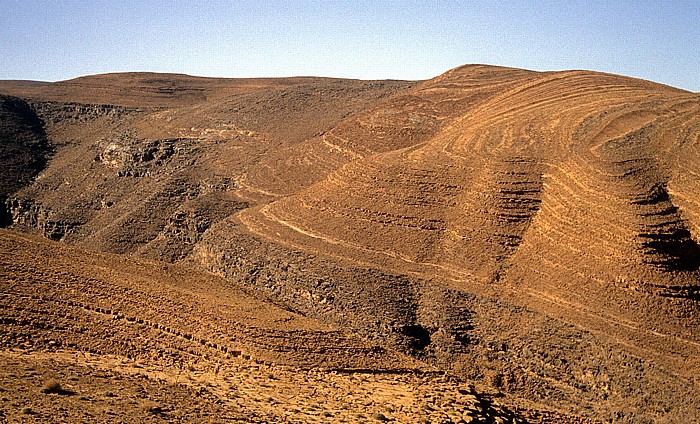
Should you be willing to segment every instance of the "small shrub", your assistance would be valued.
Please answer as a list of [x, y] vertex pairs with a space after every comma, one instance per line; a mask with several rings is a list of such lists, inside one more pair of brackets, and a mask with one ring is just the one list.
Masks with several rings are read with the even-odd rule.
[[143, 403], [141, 406], [142, 411], [155, 415], [163, 413], [163, 409], [158, 405], [155, 402], [150, 401]]
[[391, 421], [385, 415], [379, 412], [377, 412], [372, 415], [372, 416], [375, 420], [385, 422]]
[[41, 391], [46, 394], [62, 394], [63, 390], [59, 382], [55, 380], [49, 380], [44, 386]]

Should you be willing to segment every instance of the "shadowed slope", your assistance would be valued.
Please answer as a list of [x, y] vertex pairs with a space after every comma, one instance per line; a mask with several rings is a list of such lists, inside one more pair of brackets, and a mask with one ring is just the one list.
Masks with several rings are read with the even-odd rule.
[[32, 179], [42, 170], [46, 163], [49, 149], [42, 123], [35, 113], [26, 102], [16, 97], [0, 95], [0, 167], [3, 171], [0, 177], [0, 197], [8, 196], [24, 186], [30, 184]]
[[29, 185], [46, 164], [50, 151], [45, 132], [41, 121], [27, 103], [21, 99], [10, 96], [0, 95], [0, 167], [1, 171], [0, 176], [0, 227], [4, 227], [12, 224], [13, 220], [10, 203], [7, 199], [24, 186]]

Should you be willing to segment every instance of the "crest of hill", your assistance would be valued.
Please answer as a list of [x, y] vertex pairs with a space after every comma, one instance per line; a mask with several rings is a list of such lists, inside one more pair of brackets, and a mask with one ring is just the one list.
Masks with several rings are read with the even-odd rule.
[[222, 78], [200, 77], [181, 74], [153, 73], [149, 72], [127, 72], [92, 75], [52, 83], [44, 82], [6, 80], [0, 82], [0, 93], [41, 101], [68, 102], [91, 104], [104, 104], [135, 107], [178, 107], [267, 90], [281, 89], [310, 84], [320, 85], [336, 83], [340, 81], [362, 85], [363, 81], [332, 78], [314, 77], [258, 78]]

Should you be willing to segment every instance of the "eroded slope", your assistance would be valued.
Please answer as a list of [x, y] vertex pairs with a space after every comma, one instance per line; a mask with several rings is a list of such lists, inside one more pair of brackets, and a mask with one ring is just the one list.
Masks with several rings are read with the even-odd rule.
[[[628, 345], [631, 350], [688, 375], [697, 375], [700, 348], [698, 294], [698, 205], [693, 200], [699, 187], [697, 149], [700, 132], [700, 98], [696, 94], [618, 76], [585, 72], [506, 74], [510, 82], [479, 104], [462, 109], [460, 116], [421, 143], [372, 154], [357, 148], [357, 157], [306, 190], [265, 205], [244, 210], [236, 217], [249, 231], [283, 245], [423, 278], [441, 277], [448, 287], [495, 296], [545, 313]], [[450, 72], [468, 80], [482, 67], [468, 67]]]
[[7, 207], [5, 203], [8, 197], [21, 188], [32, 183], [33, 179], [45, 166], [50, 153], [44, 127], [33, 109], [22, 99], [10, 96], [0, 95], [0, 167], [3, 171], [0, 175], [0, 226], [5, 226], [11, 223], [11, 218], [7, 212]]

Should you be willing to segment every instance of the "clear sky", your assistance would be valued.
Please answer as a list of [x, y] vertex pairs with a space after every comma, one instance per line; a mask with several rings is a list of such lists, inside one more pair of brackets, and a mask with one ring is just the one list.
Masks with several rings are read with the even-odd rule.
[[700, 91], [700, 0], [574, 1], [472, 1], [374, 0], [370, 1], [294, 0], [187, 1], [143, 0], [0, 0], [0, 79], [62, 80], [89, 74], [124, 71], [176, 72], [204, 76], [233, 77], [312, 75], [369, 79], [427, 79], [463, 64], [482, 63], [539, 70], [585, 69], [616, 73], [652, 80], [694, 91]]

